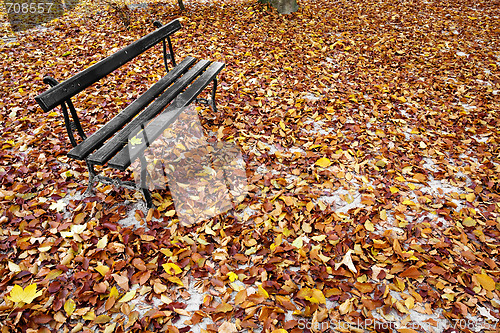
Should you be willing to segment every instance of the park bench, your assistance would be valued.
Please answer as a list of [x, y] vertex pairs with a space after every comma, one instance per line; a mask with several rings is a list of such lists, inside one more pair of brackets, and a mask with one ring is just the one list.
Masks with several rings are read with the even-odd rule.
[[[170, 36], [181, 28], [180, 22], [176, 19], [165, 25], [155, 20], [154, 24], [157, 29], [108, 57], [80, 72], [60, 84], [52, 77], [47, 76], [42, 80], [52, 87], [34, 98], [44, 111], [48, 112], [58, 106], [61, 107], [70, 141], [73, 147], [67, 154], [70, 158], [85, 161], [88, 169], [89, 179], [86, 195], [92, 193], [95, 181], [142, 191], [148, 207], [152, 208], [152, 199], [146, 182], [147, 172], [147, 162], [144, 156], [144, 151], [179, 115], [193, 101], [211, 105], [213, 112], [217, 111], [214, 100], [217, 86], [217, 75], [224, 67], [224, 63], [198, 59], [188, 56], [177, 65], [175, 59]], [[109, 121], [87, 138], [84, 132], [71, 98], [91, 85], [160, 42], [163, 44], [163, 59], [167, 73], [161, 79]], [[141, 167], [140, 184], [115, 178], [110, 178], [96, 173], [94, 165], [102, 165], [123, 171], [139, 158]], [[198, 95], [212, 82], [211, 100], [198, 98]], [[146, 140], [138, 144], [131, 144], [130, 139], [140, 132]], [[77, 141], [73, 132], [77, 132], [81, 140]], [[168, 59], [174, 67], [169, 70]]]

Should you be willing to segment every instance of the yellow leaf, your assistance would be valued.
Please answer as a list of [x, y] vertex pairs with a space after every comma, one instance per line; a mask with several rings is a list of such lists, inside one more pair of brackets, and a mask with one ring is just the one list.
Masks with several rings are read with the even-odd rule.
[[215, 312], [229, 312], [233, 310], [233, 306], [227, 303], [225, 303], [223, 302], [216, 307]]
[[184, 285], [183, 283], [178, 277], [174, 276], [169, 276], [171, 277], [166, 278], [170, 281], [174, 283], [178, 284], [178, 285], [183, 287]]
[[263, 296], [267, 298], [269, 297], [269, 295], [267, 291], [261, 286], [263, 285], [259, 285], [258, 288], [259, 293]]
[[409, 310], [410, 308], [410, 310], [414, 308], [414, 301], [415, 301], [413, 297], [410, 297], [405, 300], [405, 305]]
[[36, 291], [37, 287], [37, 285], [36, 284], [32, 284], [23, 289], [20, 285], [15, 285], [11, 291], [10, 292], [10, 296], [7, 296], [7, 298], [16, 303], [24, 303], [29, 304], [37, 297], [42, 295], [42, 291]]
[[108, 271], [109, 273], [110, 268], [108, 266], [104, 265], [99, 265], [95, 268], [101, 275], [105, 276]]
[[468, 227], [472, 227], [476, 225], [476, 221], [472, 218], [470, 217], [466, 217], [463, 222], [463, 226], [464, 225]]
[[72, 315], [76, 308], [76, 304], [72, 299], [68, 299], [65, 303], [64, 305], [64, 309], [68, 317]]
[[81, 221], [82, 223], [84, 219], [87, 214], [85, 213], [80, 213], [76, 215], [73, 221], [74, 225], [80, 225]]
[[171, 210], [167, 211], [164, 215], [167, 217], [170, 217], [174, 215], [175, 215], [175, 210]]
[[392, 194], [399, 192], [399, 189], [397, 187], [393, 186], [389, 188], [391, 189], [390, 190]]
[[354, 200], [354, 198], [348, 193], [342, 196], [341, 194], [341, 199], [342, 199], [349, 204], [353, 202]]
[[387, 162], [383, 160], [379, 160], [376, 162], [376, 166], [378, 167], [382, 167], [381, 168], [385, 167], [387, 163], [385, 163]]
[[332, 163], [328, 158], [324, 157], [319, 159], [314, 163], [317, 165], [323, 168], [325, 168], [331, 165]]
[[469, 202], [473, 202], [475, 199], [475, 194], [473, 193], [467, 193], [466, 196], [465, 195], [467, 201]]
[[115, 328], [117, 323], [115, 322], [111, 324], [110, 324], [104, 329], [103, 333], [110, 333], [114, 332]]
[[110, 291], [109, 296], [109, 298], [116, 298], [114, 299], [118, 298], [119, 294], [119, 293], [116, 287], [114, 285]]
[[127, 302], [131, 300], [135, 297], [136, 293], [136, 290], [132, 290], [128, 292], [117, 302]]
[[216, 233], [212, 230], [208, 224], [204, 226], [206, 227], [204, 228], [205, 232], [206, 233], [210, 235], [216, 236]]
[[107, 315], [101, 315], [96, 318], [95, 317], [94, 323], [98, 323], [96, 324], [102, 323], [106, 323], [110, 321], [111, 321], [112, 318]]
[[402, 203], [405, 205], [415, 206], [415, 203], [413, 201], [409, 200], [404, 200]]
[[[173, 263], [166, 263], [162, 265], [165, 271], [169, 274], [174, 275], [178, 274], [182, 272], [182, 270], [180, 267]], [[172, 272], [173, 269], [173, 274]]]
[[227, 275], [229, 278], [230, 282], [233, 282], [238, 279], [238, 275], [233, 272], [229, 272]]
[[490, 277], [486, 274], [482, 273], [484, 274], [476, 274], [474, 275], [479, 284], [486, 290], [491, 291], [495, 290], [495, 281]]
[[311, 237], [312, 240], [320, 242], [324, 240], [324, 238], [325, 240], [327, 236], [323, 234], [324, 235], [320, 235]]
[[288, 333], [287, 330], [283, 329], [275, 329], [277, 330], [273, 330], [272, 333]]
[[365, 229], [368, 231], [373, 232], [375, 230], [374, 227], [373, 223], [371, 223], [371, 222], [367, 220], [364, 224]]
[[142, 143], [142, 139], [140, 138], [138, 138], [135, 136], [129, 140], [132, 145], [138, 145]]
[[284, 121], [280, 121], [279, 125], [283, 131], [284, 130], [286, 129], [286, 128], [284, 123], [282, 122]]
[[314, 207], [314, 203], [311, 201], [309, 201], [306, 205], [306, 209], [310, 212]]
[[348, 299], [342, 303], [339, 307], [339, 311], [342, 315], [346, 314], [351, 311], [352, 306], [351, 301], [351, 299]]
[[81, 234], [86, 228], [87, 224], [86, 223], [82, 225], [72, 225], [71, 230], [72, 233], [77, 234]]
[[90, 311], [86, 313], [86, 314], [82, 316], [82, 319], [87, 320], [92, 320], [96, 319], [96, 316], [94, 310], [90, 310]]
[[56, 269], [54, 270], [52, 270], [46, 275], [45, 280], [49, 281], [54, 279], [58, 277], [58, 276], [62, 274], [62, 270]]
[[321, 290], [316, 289], [312, 289], [312, 295], [310, 296], [305, 296], [305, 299], [317, 304], [321, 303], [322, 304], [326, 304], [326, 299], [324, 295]]
[[380, 212], [380, 216], [381, 220], [386, 221], [387, 219], [387, 213], [385, 209], [381, 211]]
[[104, 237], [99, 240], [96, 246], [99, 249], [104, 249], [106, 246], [108, 242], [108, 235], [105, 235]]
[[302, 237], [297, 237], [292, 243], [291, 245], [297, 248], [302, 248], [303, 244], [303, 240]]

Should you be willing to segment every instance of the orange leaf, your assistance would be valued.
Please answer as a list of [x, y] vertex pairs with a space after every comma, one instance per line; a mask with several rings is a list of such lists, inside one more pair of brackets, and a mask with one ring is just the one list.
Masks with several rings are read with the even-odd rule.
[[400, 274], [400, 277], [404, 277], [413, 278], [415, 279], [423, 275], [421, 273], [416, 266], [411, 266], [411, 267], [407, 269]]

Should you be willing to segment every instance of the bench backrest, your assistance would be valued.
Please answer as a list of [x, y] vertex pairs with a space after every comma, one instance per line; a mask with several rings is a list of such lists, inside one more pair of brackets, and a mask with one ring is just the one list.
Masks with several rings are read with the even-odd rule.
[[117, 52], [75, 75], [69, 79], [60, 83], [34, 98], [42, 108], [47, 112], [66, 101], [83, 90], [123, 65], [161, 41], [163, 41], [181, 28], [180, 20], [176, 19], [159, 28]]

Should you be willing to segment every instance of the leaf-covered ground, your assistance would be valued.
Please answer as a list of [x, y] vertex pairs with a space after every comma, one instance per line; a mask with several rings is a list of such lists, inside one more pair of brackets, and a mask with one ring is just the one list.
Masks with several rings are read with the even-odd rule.
[[[3, 23], [4, 42], [0, 47], [0, 133], [0, 324], [3, 332], [153, 331], [184, 332], [300, 332], [310, 330], [427, 332], [498, 331], [500, 300], [499, 238], [500, 234], [500, 75], [500, 7], [498, 1], [320, 1], [305, 0], [298, 12], [284, 17], [254, 1], [205, 3], [186, 3], [187, 11], [180, 13], [175, 2], [152, 2], [121, 13], [103, 3], [85, 4], [42, 28], [13, 35]], [[62, 81], [152, 30], [154, 18], [166, 22], [182, 16], [183, 29], [172, 39], [178, 60], [187, 55], [225, 62], [217, 97], [220, 113], [213, 121], [208, 108], [200, 115], [207, 130], [217, 132], [222, 140], [239, 143], [247, 165], [249, 196], [232, 211], [189, 227], [178, 224], [169, 191], [154, 191], [156, 210], [144, 211], [140, 194], [101, 185], [95, 197], [82, 198], [88, 176], [84, 165], [65, 157], [70, 147], [60, 112], [43, 113], [32, 98], [47, 88], [41, 81], [46, 73]], [[76, 104], [87, 132], [93, 132], [163, 75], [159, 47], [78, 95]], [[131, 21], [128, 30], [124, 26], [125, 17]]]

